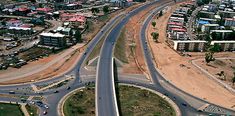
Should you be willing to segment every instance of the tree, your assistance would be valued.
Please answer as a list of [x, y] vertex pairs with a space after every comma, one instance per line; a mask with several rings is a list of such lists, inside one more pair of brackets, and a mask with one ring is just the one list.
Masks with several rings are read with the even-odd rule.
[[155, 20], [154, 22], [153, 20], [152, 25], [155, 29], [156, 24]]
[[81, 34], [80, 30], [77, 30], [74, 36], [75, 36], [76, 42], [82, 42]]
[[92, 8], [91, 10], [93, 14], [99, 13], [99, 9], [97, 8]]
[[214, 53], [213, 52], [209, 52], [205, 54], [205, 60], [207, 64], [210, 63], [210, 62], [215, 60], [215, 58], [213, 56]]
[[159, 34], [155, 32], [152, 32], [151, 35], [152, 36], [154, 41], [156, 42], [159, 36]]
[[235, 81], [235, 72], [233, 73], [234, 75], [232, 79], [232, 82], [234, 85]]
[[159, 17], [163, 15], [162, 9], [159, 13]]
[[209, 51], [214, 52], [220, 52], [221, 50], [221, 48], [219, 44], [215, 44], [209, 47]]
[[109, 11], [109, 6], [104, 6], [103, 9], [103, 11], [106, 15]]

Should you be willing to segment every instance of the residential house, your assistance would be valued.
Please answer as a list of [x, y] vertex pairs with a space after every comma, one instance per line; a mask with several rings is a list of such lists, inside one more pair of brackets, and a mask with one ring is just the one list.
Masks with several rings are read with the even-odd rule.
[[62, 34], [67, 35], [65, 36], [70, 36], [70, 34], [72, 30], [71, 28], [59, 27], [56, 29], [56, 31], [61, 33]]
[[45, 8], [37, 8], [36, 10], [38, 14], [46, 14], [53, 11], [53, 9], [47, 7]]
[[72, 10], [81, 9], [82, 7], [81, 3], [79, 2], [75, 2], [73, 3], [58, 3], [54, 4], [55, 10]]
[[85, 28], [86, 23], [86, 19], [85, 16], [83, 16], [79, 14], [72, 14], [64, 13], [60, 15], [60, 19], [64, 22], [69, 22], [72, 27], [76, 28], [80, 28], [81, 29]]
[[27, 14], [31, 12], [30, 9], [24, 7], [22, 8], [17, 8], [14, 12], [15, 15], [26, 16], [27, 16]]
[[211, 29], [212, 30], [216, 30], [219, 29], [220, 25], [218, 24], [204, 24], [203, 26], [202, 24], [201, 31], [205, 33], [209, 33]]
[[7, 21], [6, 22], [6, 26], [9, 27], [18, 27], [24, 23], [20, 20], [16, 19], [11, 19]]
[[173, 22], [182, 23], [183, 25], [184, 21], [184, 18], [176, 17], [170, 17], [169, 22]]
[[233, 18], [225, 18], [225, 21], [224, 26], [235, 26], [235, 17]]

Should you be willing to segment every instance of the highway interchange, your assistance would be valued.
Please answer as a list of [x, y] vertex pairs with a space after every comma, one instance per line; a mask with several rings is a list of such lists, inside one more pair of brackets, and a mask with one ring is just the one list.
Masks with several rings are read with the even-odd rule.
[[[31, 85], [39, 85], [49, 83], [47, 84], [51, 83], [68, 78], [66, 76], [62, 76], [51, 79], [40, 81], [39, 82], [22, 84], [18, 85], [0, 86], [0, 94], [9, 94], [9, 91], [14, 90], [16, 95], [26, 96], [45, 96], [47, 102], [45, 103], [49, 105], [48, 114], [46, 115], [52, 116], [61, 115], [59, 109], [60, 102], [63, 97], [72, 91], [78, 88], [84, 87], [88, 82], [92, 82], [96, 83], [96, 115], [101, 116], [109, 116], [120, 115], [116, 103], [115, 86], [113, 71], [113, 50], [116, 41], [123, 27], [128, 21], [131, 17], [135, 15], [141, 11], [154, 4], [159, 4], [159, 1], [155, 1], [146, 3], [142, 6], [128, 13], [121, 13], [112, 19], [108, 22], [106, 24], [87, 46], [87, 48], [84, 52], [76, 66], [71, 70], [65, 73], [64, 75], [72, 76], [75, 78], [65, 86], [54, 89], [48, 90], [42, 92], [36, 93], [31, 90], [24, 92], [26, 88], [31, 87]], [[147, 41], [145, 33], [148, 25], [153, 17], [157, 12], [161, 10], [166, 6], [174, 2], [161, 2], [162, 4], [151, 12], [149, 12], [148, 16], [144, 22], [142, 28], [140, 32], [140, 38], [141, 44], [145, 59], [145, 61], [149, 71], [152, 83], [150, 83], [143, 81], [135, 80], [135, 78], [131, 79], [122, 78], [122, 76], [118, 77], [118, 82], [123, 83], [132, 84], [145, 87], [159, 92], [163, 94], [173, 100], [177, 105], [180, 109], [182, 116], [189, 116], [202, 115], [217, 114], [215, 115], [226, 114], [235, 115], [235, 112], [225, 108], [223, 108], [188, 94], [179, 89], [163, 78], [159, 71], [157, 70], [153, 61], [151, 53], [148, 47]], [[87, 58], [101, 38], [106, 37], [102, 47], [97, 67], [96, 75], [89, 79], [81, 78], [81, 72], [85, 72], [84, 66]], [[210, 104], [212, 108], [221, 110], [218, 112], [211, 112], [210, 110], [199, 112], [197, 109], [206, 104]], [[22, 102], [18, 99], [0, 97], [0, 100], [3, 101]], [[45, 109], [41, 108], [40, 107], [40, 116]], [[70, 88], [69, 90], [65, 89], [69, 86]], [[59, 93], [54, 93], [55, 89]]]

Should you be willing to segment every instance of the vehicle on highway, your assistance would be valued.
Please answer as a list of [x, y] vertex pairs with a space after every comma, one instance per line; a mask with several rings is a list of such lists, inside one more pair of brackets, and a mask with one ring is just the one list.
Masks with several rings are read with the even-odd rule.
[[15, 94], [15, 92], [13, 91], [9, 91], [9, 94]]
[[47, 113], [47, 111], [45, 111], [44, 110], [43, 115], [46, 115]]
[[21, 97], [21, 100], [24, 104], [27, 100], [23, 98], [22, 99]]
[[67, 91], [68, 90], [72, 87], [67, 87]]
[[188, 105], [186, 103], [182, 103], [182, 105], [186, 107]]
[[44, 104], [44, 108], [49, 109], [49, 106], [46, 104]]
[[57, 91], [54, 91], [54, 93], [58, 93], [60, 91], [55, 90]]

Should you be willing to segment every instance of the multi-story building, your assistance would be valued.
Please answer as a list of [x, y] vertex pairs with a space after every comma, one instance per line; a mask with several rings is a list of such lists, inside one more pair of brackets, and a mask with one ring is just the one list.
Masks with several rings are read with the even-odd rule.
[[225, 18], [225, 21], [224, 26], [235, 26], [235, 17], [233, 18]]
[[209, 30], [215, 30], [219, 29], [220, 25], [218, 24], [206, 24], [202, 25], [201, 31], [207, 33], [211, 31]]
[[215, 45], [215, 44], [219, 45], [222, 51], [235, 51], [235, 41], [213, 41], [212, 40], [211, 45]]
[[58, 33], [41, 33], [40, 36], [40, 44], [42, 45], [54, 47], [62, 48], [66, 47], [66, 40], [65, 35]]
[[9, 26], [8, 31], [11, 35], [17, 36], [15, 37], [29, 36], [33, 34], [33, 29], [32, 28], [24, 27], [10, 27]]
[[178, 51], [195, 51], [200, 52], [205, 50], [205, 47], [206, 41], [202, 41], [196, 40], [194, 41], [173, 41], [174, 43], [174, 49]]

